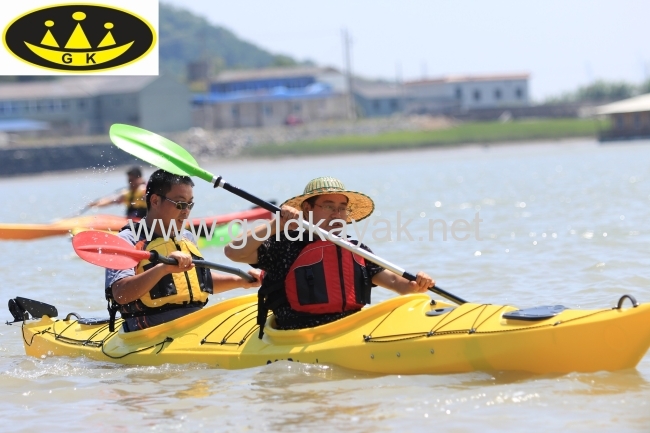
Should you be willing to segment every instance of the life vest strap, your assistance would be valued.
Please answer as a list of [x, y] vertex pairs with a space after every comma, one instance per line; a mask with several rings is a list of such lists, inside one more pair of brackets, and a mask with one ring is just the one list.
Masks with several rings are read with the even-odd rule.
[[284, 296], [284, 283], [280, 282], [269, 286], [260, 288], [258, 291], [258, 308], [257, 323], [259, 326], [259, 334], [258, 338], [262, 339], [264, 333], [263, 332], [265, 326], [269, 311], [281, 305], [286, 302], [286, 296]]

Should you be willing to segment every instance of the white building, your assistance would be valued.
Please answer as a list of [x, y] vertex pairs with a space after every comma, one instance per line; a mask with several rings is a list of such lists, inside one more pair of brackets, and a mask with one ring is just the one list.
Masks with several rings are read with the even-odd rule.
[[522, 106], [529, 105], [529, 92], [528, 87], [529, 73], [516, 74], [451, 76], [434, 79], [428, 79], [408, 82], [404, 83], [405, 107], [406, 112], [435, 112], [466, 111], [475, 109]]

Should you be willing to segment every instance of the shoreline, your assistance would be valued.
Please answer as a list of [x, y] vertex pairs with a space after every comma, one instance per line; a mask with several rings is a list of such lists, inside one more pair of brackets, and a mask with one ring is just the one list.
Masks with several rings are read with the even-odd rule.
[[577, 138], [597, 138], [597, 123], [590, 119], [541, 119], [512, 122], [470, 122], [433, 130], [407, 131], [397, 131], [374, 135], [353, 135], [334, 137], [325, 137], [320, 139], [287, 143], [265, 144], [249, 147], [241, 153], [251, 157], [270, 156], [286, 156], [348, 153], [352, 151], [370, 152], [433, 148], [445, 148], [472, 145], [489, 145], [494, 143], [517, 142], [531, 142], [543, 140], [557, 140]]
[[[338, 155], [365, 154], [370, 153], [462, 148], [474, 146], [479, 147], [503, 146], [590, 139], [597, 140], [597, 123], [590, 119], [539, 119], [507, 122], [472, 122], [448, 125], [434, 128], [386, 129], [370, 134], [359, 133], [343, 135], [327, 135], [308, 140], [298, 138], [301, 131], [289, 128], [285, 129], [286, 135], [295, 134], [292, 141], [261, 142], [270, 131], [255, 131], [257, 138], [241, 146], [230, 147], [231, 141], [217, 141], [214, 136], [229, 134], [244, 135], [247, 131], [202, 131], [205, 139], [199, 142], [190, 138], [197, 137], [194, 130], [184, 135], [164, 134], [190, 152], [197, 160], [208, 163], [220, 159], [235, 161], [255, 159], [273, 159]], [[8, 148], [0, 149], [0, 178], [39, 174], [73, 172], [80, 169], [107, 169], [140, 163], [136, 158], [115, 147], [107, 140], [101, 144], [90, 142], [84, 145], [63, 143], [57, 146]], [[374, 120], [368, 122], [364, 120], [355, 124], [363, 128], [372, 122], [376, 125], [381, 124]], [[305, 125], [304, 128], [313, 131], [319, 125]], [[396, 119], [390, 119], [392, 126], [396, 126]]]
[[[520, 146], [573, 145], [579, 145], [583, 142], [593, 139], [595, 144], [599, 144], [594, 137], [573, 137], [554, 139], [518, 140], [483, 143], [457, 143], [441, 146], [430, 146], [372, 149], [361, 150], [350, 149], [340, 153], [288, 154], [262, 155], [252, 157], [251, 155], [241, 155], [216, 158], [212, 156], [196, 157], [197, 161], [202, 164], [212, 164], [221, 159], [231, 162], [258, 161], [277, 161], [289, 159], [301, 159], [344, 156], [355, 156], [371, 154], [412, 153], [423, 151], [448, 151], [456, 149], [478, 149], [501, 148]], [[93, 165], [61, 170], [56, 170], [20, 173], [8, 175], [0, 175], [0, 181], [16, 179], [23, 177], [46, 176], [57, 174], [70, 176], [82, 170], [91, 170], [95, 171], [108, 170], [117, 170], [134, 165], [139, 165], [147, 169], [156, 170], [152, 165], [136, 159], [129, 162], [124, 162], [113, 165]]]
[[[438, 146], [403, 147], [389, 149], [385, 148], [374, 150], [357, 150], [351, 149], [344, 152], [337, 153], [333, 152], [328, 153], [298, 154], [256, 155], [252, 157], [251, 155], [242, 155], [227, 158], [227, 160], [232, 162], [255, 161], [278, 161], [292, 159], [306, 160], [310, 158], [334, 158], [344, 156], [357, 156], [373, 154], [393, 154], [400, 153], [404, 154], [420, 152], [440, 152], [458, 150], [501, 148], [516, 147], [516, 146], [527, 147], [538, 147], [554, 145], [578, 146], [587, 145], [601, 145], [595, 137], [584, 136], [582, 137], [571, 137], [555, 139], [517, 140], [483, 143], [455, 143], [451, 145]], [[219, 161], [211, 157], [206, 158], [196, 158], [199, 163], [211, 164]], [[593, 139], [593, 143], [589, 142]]]
[[385, 153], [426, 151], [440, 151], [467, 148], [488, 148], [493, 147], [497, 148], [513, 146], [536, 146], [554, 143], [558, 144], [576, 142], [593, 139], [596, 143], [598, 138], [591, 136], [575, 136], [570, 137], [551, 139], [547, 138], [529, 139], [518, 139], [497, 141], [481, 142], [455, 142], [440, 144], [426, 144], [410, 146], [399, 145], [376, 148], [354, 148], [342, 149], [338, 152], [291, 153], [266, 154], [252, 155], [240, 155], [227, 158], [230, 160], [241, 160], [255, 158], [255, 159], [272, 160], [286, 158], [298, 158], [321, 157], [343, 155], [355, 155]]

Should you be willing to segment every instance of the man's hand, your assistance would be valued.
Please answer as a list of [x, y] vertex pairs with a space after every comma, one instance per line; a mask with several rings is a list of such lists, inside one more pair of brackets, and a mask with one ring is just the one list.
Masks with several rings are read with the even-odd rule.
[[421, 271], [417, 273], [415, 281], [410, 281], [409, 284], [412, 293], [422, 293], [427, 291], [431, 287], [435, 286], [435, 281], [427, 274]]
[[190, 270], [196, 266], [192, 262], [192, 257], [188, 254], [181, 251], [174, 251], [167, 257], [175, 259], [178, 261], [178, 265], [169, 265], [165, 264], [164, 266], [167, 273], [173, 273], [186, 272]]
[[262, 271], [258, 269], [249, 269], [248, 274], [255, 278], [255, 281], [251, 282], [248, 281], [244, 279], [242, 279], [241, 287], [246, 288], [244, 289], [255, 288], [260, 287], [261, 283], [262, 275], [261, 277]]
[[[292, 219], [299, 220], [300, 215], [300, 211], [292, 207], [288, 206], [282, 206], [280, 213], [280, 230], [284, 230], [286, 222]], [[295, 223], [291, 223], [288, 228], [290, 230], [296, 230], [300, 227]]]

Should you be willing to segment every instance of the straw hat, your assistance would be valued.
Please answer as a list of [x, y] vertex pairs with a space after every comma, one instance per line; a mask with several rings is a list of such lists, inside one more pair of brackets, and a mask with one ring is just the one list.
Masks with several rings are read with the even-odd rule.
[[290, 206], [300, 210], [303, 202], [311, 197], [326, 194], [340, 194], [345, 195], [348, 199], [348, 207], [352, 209], [347, 221], [351, 223], [351, 220], [360, 221], [371, 215], [374, 210], [374, 203], [372, 199], [363, 193], [347, 190], [341, 181], [332, 177], [320, 177], [310, 181], [305, 188], [303, 194], [289, 199], [284, 202], [282, 206]]

